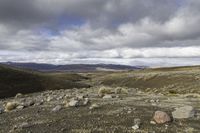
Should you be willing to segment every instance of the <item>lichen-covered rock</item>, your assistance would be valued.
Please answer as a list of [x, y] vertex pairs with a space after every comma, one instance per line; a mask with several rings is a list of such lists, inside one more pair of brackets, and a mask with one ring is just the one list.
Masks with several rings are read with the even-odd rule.
[[183, 106], [185, 107], [176, 108], [176, 110], [172, 112], [172, 114], [173, 118], [177, 119], [181, 119], [194, 117], [195, 113], [195, 111], [193, 107], [191, 106]]
[[153, 119], [157, 122], [155, 123], [162, 124], [168, 122], [172, 121], [171, 120], [170, 116], [165, 112], [161, 111], [156, 111], [154, 114], [154, 115]]

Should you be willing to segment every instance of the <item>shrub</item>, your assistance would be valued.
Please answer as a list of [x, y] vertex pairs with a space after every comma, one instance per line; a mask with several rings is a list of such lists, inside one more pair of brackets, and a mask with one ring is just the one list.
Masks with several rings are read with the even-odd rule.
[[128, 90], [126, 88], [118, 87], [115, 89], [115, 93], [118, 94], [128, 94]]
[[111, 94], [112, 92], [112, 88], [110, 87], [102, 86], [100, 87], [98, 92], [99, 96], [104, 96], [106, 94]]
[[169, 90], [169, 93], [172, 94], [176, 94], [178, 93], [174, 90]]

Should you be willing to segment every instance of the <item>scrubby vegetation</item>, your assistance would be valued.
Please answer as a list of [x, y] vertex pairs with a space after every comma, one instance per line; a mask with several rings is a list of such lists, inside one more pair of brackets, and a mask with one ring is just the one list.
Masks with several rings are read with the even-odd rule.
[[112, 92], [112, 88], [107, 86], [101, 86], [99, 89], [98, 94], [99, 96], [103, 96], [107, 94], [111, 94]]
[[60, 89], [79, 88], [85, 87], [89, 87], [89, 86], [83, 83], [79, 83], [80, 80], [85, 79], [85, 77], [72, 73], [49, 73], [51, 74], [35, 72], [28, 70], [23, 70], [12, 68], [5, 66], [1, 65], [0, 68], [0, 98], [14, 96], [18, 93], [29, 93], [47, 90]]
[[137, 88], [141, 91], [157, 93], [170, 94], [170, 93], [177, 94], [198, 93], [200, 94], [200, 67], [194, 66], [196, 67], [188, 67], [168, 68], [149, 69], [133, 71], [121, 72], [105, 73], [101, 75], [99, 73], [97, 77], [93, 76], [93, 84], [99, 84], [107, 86], [116, 87], [117, 87]]

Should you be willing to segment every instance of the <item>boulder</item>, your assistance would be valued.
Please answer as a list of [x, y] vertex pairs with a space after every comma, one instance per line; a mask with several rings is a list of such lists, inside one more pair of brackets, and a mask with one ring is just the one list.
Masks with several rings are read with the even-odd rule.
[[8, 102], [5, 106], [5, 111], [7, 112], [15, 109], [18, 105], [16, 102]]
[[191, 106], [184, 106], [182, 107], [174, 109], [176, 110], [172, 112], [172, 114], [173, 118], [177, 119], [181, 119], [194, 117], [195, 113], [195, 111], [193, 107]]
[[172, 121], [171, 120], [170, 116], [165, 112], [161, 111], [156, 111], [154, 114], [153, 120], [154, 119], [156, 123], [161, 124], [168, 122]]

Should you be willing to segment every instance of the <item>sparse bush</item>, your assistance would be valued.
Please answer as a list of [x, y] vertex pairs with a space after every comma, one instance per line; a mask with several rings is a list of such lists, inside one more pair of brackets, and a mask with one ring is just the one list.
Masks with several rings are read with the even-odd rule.
[[100, 96], [104, 96], [106, 94], [111, 94], [112, 92], [112, 88], [110, 87], [102, 86], [99, 88], [98, 95]]
[[169, 93], [172, 94], [176, 94], [178, 93], [174, 90], [169, 90]]
[[128, 94], [128, 90], [125, 88], [121, 87], [117, 87], [115, 90], [115, 93], [118, 94]]

